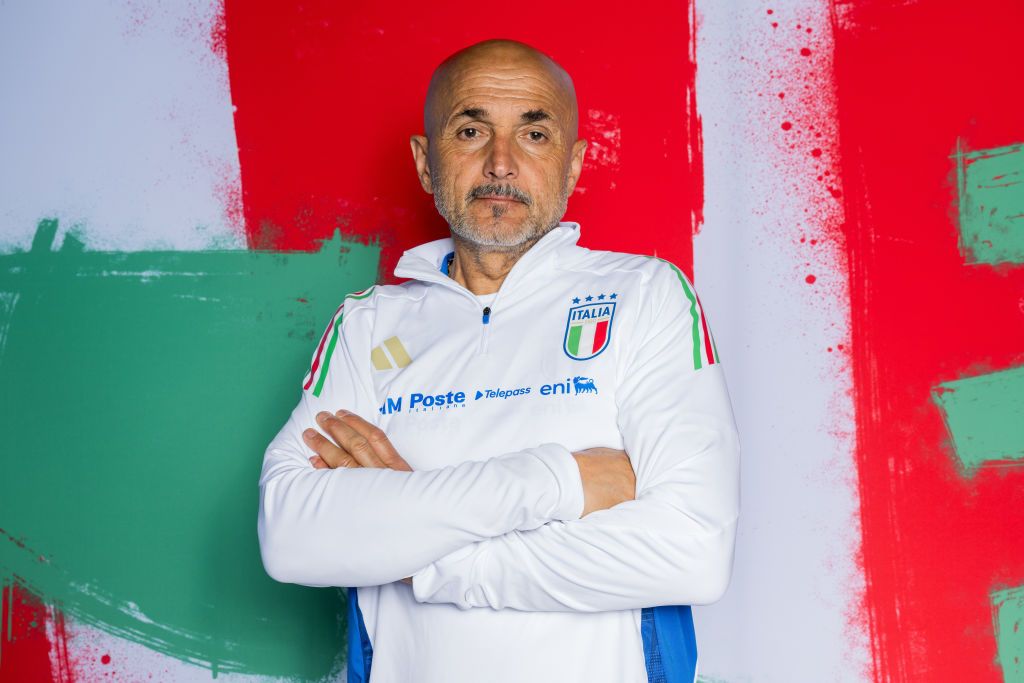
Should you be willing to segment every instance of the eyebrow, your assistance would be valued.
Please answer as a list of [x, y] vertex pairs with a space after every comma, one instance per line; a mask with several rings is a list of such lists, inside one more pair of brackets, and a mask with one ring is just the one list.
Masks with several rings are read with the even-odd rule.
[[[487, 110], [477, 107], [469, 107], [451, 117], [449, 124], [460, 118], [478, 119], [483, 121], [487, 121]], [[546, 111], [542, 109], [533, 109], [521, 114], [520, 118], [523, 123], [534, 123], [544, 120], [553, 120], [553, 117]]]

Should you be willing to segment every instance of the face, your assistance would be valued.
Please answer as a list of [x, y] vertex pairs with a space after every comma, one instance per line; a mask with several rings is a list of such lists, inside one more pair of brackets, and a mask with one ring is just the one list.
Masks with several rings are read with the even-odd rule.
[[412, 147], [423, 189], [434, 195], [435, 205], [455, 235], [485, 251], [515, 251], [525, 249], [559, 223], [566, 210], [567, 201], [581, 172], [586, 140], [575, 140], [574, 101], [562, 82], [540, 63], [532, 59], [496, 58], [492, 56], [454, 66], [433, 100], [430, 137], [412, 136]]

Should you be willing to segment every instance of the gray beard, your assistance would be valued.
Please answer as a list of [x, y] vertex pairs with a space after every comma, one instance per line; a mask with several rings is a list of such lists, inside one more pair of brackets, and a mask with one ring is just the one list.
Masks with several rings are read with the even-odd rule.
[[[560, 191], [558, 216], [554, 218], [547, 224], [528, 220], [517, 232], [506, 235], [490, 233], [469, 222], [464, 213], [455, 213], [442, 192], [434, 192], [435, 205], [439, 213], [448, 223], [454, 238], [476, 254], [492, 252], [502, 253], [515, 257], [524, 253], [541, 238], [557, 226], [567, 207], [568, 193], [568, 178], [566, 178]], [[509, 206], [497, 204], [492, 207], [491, 218], [498, 219], [508, 211]]]
[[[484, 230], [480, 230], [478, 226], [469, 223], [464, 216], [459, 216], [452, 220], [448, 221], [453, 236], [475, 251], [480, 252], [500, 252], [512, 254], [525, 252], [529, 247], [555, 226], [553, 225], [545, 227], [529, 221], [519, 230], [514, 233], [504, 235]], [[495, 206], [491, 213], [494, 218], [498, 218], [506, 212], [509, 207], [501, 206]]]

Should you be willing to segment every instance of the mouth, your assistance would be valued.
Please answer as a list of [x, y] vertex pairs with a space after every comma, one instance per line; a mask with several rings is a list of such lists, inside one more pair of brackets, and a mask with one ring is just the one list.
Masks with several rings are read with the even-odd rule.
[[512, 197], [491, 195], [486, 195], [475, 198], [484, 201], [488, 201], [510, 203], [522, 203], [521, 201]]

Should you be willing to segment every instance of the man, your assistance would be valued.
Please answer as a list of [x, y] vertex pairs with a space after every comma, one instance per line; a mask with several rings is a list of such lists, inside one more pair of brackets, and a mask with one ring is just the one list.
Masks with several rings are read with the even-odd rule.
[[696, 650], [690, 607], [719, 599], [729, 581], [738, 511], [738, 437], [714, 341], [690, 281], [674, 266], [656, 258], [581, 248], [579, 224], [560, 221], [582, 169], [586, 141], [577, 139], [577, 108], [572, 80], [553, 60], [519, 42], [498, 40], [481, 42], [451, 56], [437, 68], [428, 88], [423, 135], [410, 139], [420, 181], [450, 226], [453, 236], [406, 250], [395, 271], [401, 285], [376, 286], [346, 297], [318, 344], [298, 407], [267, 449], [261, 480], [259, 535], [264, 566], [274, 579], [308, 586], [349, 586], [349, 681], [383, 682], [544, 681], [630, 682], [695, 680]]

